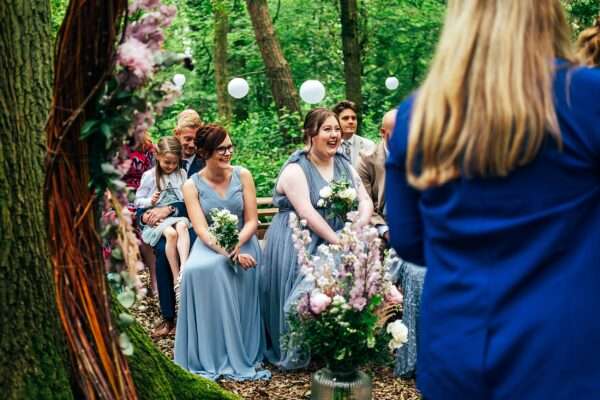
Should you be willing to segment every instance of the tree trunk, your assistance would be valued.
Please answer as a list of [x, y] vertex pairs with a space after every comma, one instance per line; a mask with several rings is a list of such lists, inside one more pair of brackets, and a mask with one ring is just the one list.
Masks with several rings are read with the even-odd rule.
[[223, 120], [229, 121], [231, 116], [231, 104], [226, 89], [228, 77], [227, 64], [227, 51], [228, 43], [227, 39], [228, 29], [228, 15], [225, 3], [221, 0], [213, 0], [213, 7], [215, 24], [214, 31], [215, 40], [214, 47], [214, 53], [215, 75], [217, 98], [217, 105], [219, 117]]
[[0, 74], [2, 81], [0, 85], [0, 358], [0, 392], [3, 399], [23, 399], [72, 398], [66, 347], [60, 328], [54, 295], [45, 226], [43, 196], [44, 162], [44, 139], [43, 130], [51, 95], [52, 46], [50, 40], [50, 6], [48, 0], [7, 0], [0, 8]]
[[[289, 114], [299, 116], [301, 112], [298, 94], [293, 82], [290, 68], [284, 56], [278, 39], [276, 35], [268, 9], [268, 5], [266, 0], [246, 0], [247, 7], [252, 23], [258, 47], [259, 47], [266, 70], [266, 75], [270, 82], [272, 94], [280, 115]], [[291, 133], [286, 129], [283, 130], [287, 140], [291, 140], [295, 139]]]
[[[46, 207], [43, 200], [45, 142], [43, 132], [50, 103], [52, 75], [50, 20], [49, 0], [8, 0], [0, 9], [0, 75], [3, 79], [0, 88], [0, 391], [2, 399], [69, 399], [83, 397], [80, 392], [74, 392], [68, 375], [80, 373], [68, 357], [64, 333], [59, 322], [52, 277], [45, 218]], [[216, 384], [188, 373], [166, 358], [154, 345], [140, 327], [135, 324], [127, 329], [135, 348], [134, 354], [130, 359], [130, 368], [141, 399], [237, 399], [234, 395], [225, 391]]]
[[362, 108], [361, 76], [361, 53], [358, 34], [358, 19], [357, 0], [340, 0], [342, 36], [345, 81], [346, 85], [346, 98], [354, 102], [357, 106], [360, 112]]

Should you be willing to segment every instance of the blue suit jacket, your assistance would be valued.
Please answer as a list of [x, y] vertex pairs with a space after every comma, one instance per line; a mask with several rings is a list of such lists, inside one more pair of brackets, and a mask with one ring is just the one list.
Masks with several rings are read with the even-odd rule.
[[563, 147], [560, 151], [554, 140], [548, 138], [534, 161], [503, 178], [473, 179], [460, 178], [441, 186], [420, 192], [407, 185], [405, 165], [409, 122], [413, 99], [409, 99], [399, 107], [396, 126], [389, 145], [390, 155], [387, 163], [386, 200], [392, 245], [403, 259], [428, 267], [423, 293], [419, 337], [417, 380], [424, 397], [430, 399], [600, 399], [600, 320], [597, 315], [600, 308], [600, 70], [578, 68], [569, 70], [565, 63], [560, 63], [554, 82], [555, 107], [560, 125]]
[[203, 168], [204, 168], [205, 164], [204, 160], [203, 160], [197, 156], [196, 156], [189, 169], [188, 170], [188, 177], [190, 177], [194, 174], [198, 172]]

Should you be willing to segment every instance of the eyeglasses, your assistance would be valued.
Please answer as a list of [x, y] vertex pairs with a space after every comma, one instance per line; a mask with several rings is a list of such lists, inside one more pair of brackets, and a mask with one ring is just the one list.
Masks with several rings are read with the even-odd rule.
[[227, 153], [232, 154], [234, 151], [234, 146], [232, 145], [228, 145], [230, 146], [220, 146], [215, 149], [215, 152], [219, 154], [220, 155], [226, 155]]

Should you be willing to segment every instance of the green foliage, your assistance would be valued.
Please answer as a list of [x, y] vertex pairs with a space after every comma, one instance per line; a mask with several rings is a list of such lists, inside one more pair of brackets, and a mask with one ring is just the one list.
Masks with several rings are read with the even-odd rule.
[[567, 12], [572, 27], [575, 34], [579, 33], [583, 30], [593, 25], [596, 18], [600, 17], [600, 1], [596, 0], [561, 0]]
[[[232, 101], [233, 115], [231, 121], [219, 121], [217, 113], [216, 87], [213, 62], [214, 32], [213, 0], [166, 0], [178, 7], [178, 15], [166, 32], [165, 49], [180, 53], [187, 52], [194, 57], [195, 70], [189, 71], [178, 65], [158, 73], [157, 81], [165, 81], [178, 72], [187, 76], [183, 96], [159, 117], [151, 131], [154, 138], [172, 134], [177, 114], [185, 108], [194, 108], [206, 122], [220, 122], [228, 128], [236, 145], [235, 163], [245, 166], [253, 173], [259, 196], [270, 196], [279, 168], [296, 147], [282, 141], [280, 124], [284, 123], [277, 116], [262, 60], [247, 11], [244, 0], [219, 0], [218, 5], [225, 8], [229, 17], [228, 52], [228, 68], [230, 77], [244, 77], [250, 84], [250, 93], [243, 99]], [[446, 3], [442, 0], [361, 0], [359, 4], [359, 31], [363, 62], [362, 81], [364, 103], [360, 129], [361, 135], [377, 140], [380, 121], [384, 113], [398, 104], [418, 86], [425, 76], [440, 32]], [[345, 96], [339, 3], [335, 0], [318, 0], [307, 2], [292, 0], [269, 0], [271, 15], [286, 58], [290, 65], [296, 88], [307, 79], [318, 79], [326, 86], [326, 99], [319, 106], [330, 107]], [[575, 33], [592, 24], [600, 11], [600, 3], [596, 0], [563, 0]], [[68, 0], [52, 0], [54, 32], [58, 29]], [[399, 88], [391, 92], [384, 87], [385, 78], [395, 75], [399, 80]], [[289, 121], [289, 129], [300, 136], [298, 121]], [[313, 107], [302, 103], [304, 112]]]

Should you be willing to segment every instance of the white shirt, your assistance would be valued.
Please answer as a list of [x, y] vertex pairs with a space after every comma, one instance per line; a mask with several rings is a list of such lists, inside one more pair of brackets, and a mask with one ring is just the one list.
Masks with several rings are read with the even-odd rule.
[[195, 159], [196, 155], [192, 155], [191, 157], [187, 158], [183, 158], [184, 161], [186, 161], [185, 165], [185, 169], [186, 173], [188, 173], [191, 166]]
[[[157, 189], [156, 180], [156, 167], [146, 171], [142, 176], [140, 184], [137, 190], [134, 205], [138, 208], [147, 208], [152, 206], [151, 200], [152, 196]], [[161, 178], [161, 189], [164, 189], [170, 186], [176, 189], [177, 196], [183, 201], [183, 196], [181, 189], [187, 178], [187, 172], [183, 169], [179, 169], [168, 175], [163, 175]]]

